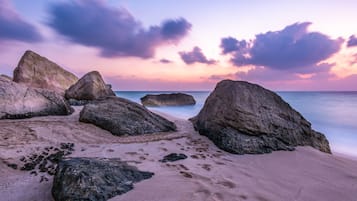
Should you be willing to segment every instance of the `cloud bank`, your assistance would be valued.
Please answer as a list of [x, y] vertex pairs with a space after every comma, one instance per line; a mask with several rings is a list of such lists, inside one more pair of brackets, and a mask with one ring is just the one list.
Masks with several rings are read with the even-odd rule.
[[14, 40], [26, 42], [38, 42], [42, 40], [42, 36], [41, 35], [34, 26], [27, 22], [23, 19], [20, 16], [13, 8], [9, 1], [5, 0], [0, 0], [0, 40]]
[[244, 40], [240, 41], [231, 37], [223, 38], [221, 41], [222, 54], [231, 54], [231, 62], [236, 66], [250, 65], [259, 66], [263, 66], [271, 69], [289, 71], [297, 73], [310, 73], [322, 61], [328, 58], [340, 50], [343, 39], [338, 39], [334, 40], [323, 34], [318, 32], [308, 32], [307, 28], [312, 23], [306, 22], [302, 23], [297, 23], [290, 25], [279, 31], [270, 31], [262, 34], [258, 34], [253, 41], [249, 43]]
[[155, 26], [151, 26], [147, 29], [127, 10], [123, 8], [112, 8], [106, 5], [104, 1], [94, 0], [88, 0], [86, 1], [74, 1], [63, 3], [57, 3], [52, 5], [50, 9], [51, 18], [48, 24], [60, 34], [64, 35], [72, 41], [76, 43], [97, 48], [100, 50], [100, 54], [105, 57], [123, 57], [130, 56], [144, 58], [150, 58], [154, 56], [156, 48], [161, 45], [173, 43], [178, 43], [181, 39], [187, 35], [192, 26], [188, 21], [183, 18], [165, 20], [161, 25]]

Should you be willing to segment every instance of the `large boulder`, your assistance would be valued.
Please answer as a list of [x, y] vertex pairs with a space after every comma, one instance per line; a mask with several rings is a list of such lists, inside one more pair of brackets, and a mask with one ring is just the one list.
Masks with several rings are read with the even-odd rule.
[[46, 89], [53, 90], [62, 94], [64, 94], [64, 91], [72, 85], [77, 82], [78, 78], [71, 73], [65, 70], [53, 62], [44, 57], [41, 56], [32, 51], [28, 50], [23, 55], [14, 71], [14, 75], [13, 80], [18, 83], [22, 83], [27, 85], [27, 86]]
[[145, 96], [141, 98], [141, 101], [144, 106], [175, 106], [190, 105], [194, 105], [197, 103], [196, 102], [193, 97], [193, 96], [187, 94], [181, 93], [172, 93], [170, 94], [164, 94], [152, 95], [150, 94]]
[[53, 91], [42, 89], [37, 88], [33, 88], [20, 84], [11, 81], [7, 79], [0, 76], [0, 119], [8, 119], [23, 118], [27, 118], [35, 116], [58, 115], [67, 115], [73, 113], [73, 107], [72, 109], [62, 95], [60, 95]]
[[191, 119], [196, 130], [201, 134], [206, 136], [210, 139], [220, 148], [229, 152], [237, 154], [256, 154], [267, 153], [277, 150], [293, 150], [295, 146], [300, 146], [309, 145], [323, 152], [331, 153], [329, 143], [323, 134], [317, 132], [311, 129], [311, 125], [301, 114], [296, 111], [277, 94], [258, 85], [242, 81], [237, 81], [225, 80], [218, 83], [216, 87], [207, 99], [202, 109], [197, 116]]
[[73, 158], [71, 159], [67, 159], [60, 161], [57, 167], [53, 182], [52, 195], [55, 201], [68, 201], [73, 200], [84, 201], [105, 201], [113, 197], [127, 192], [133, 189], [133, 184], [143, 180], [151, 178], [154, 174], [150, 172], [139, 171], [136, 167], [127, 165], [128, 164], [117, 159], [106, 159], [84, 158]]
[[101, 100], [94, 101], [84, 106], [84, 107], [80, 113], [80, 122], [90, 123], [109, 131], [115, 135], [136, 135], [153, 133], [162, 132], [172, 131], [176, 130], [175, 124], [158, 115], [153, 113], [144, 107], [138, 104], [128, 100], [122, 98], [116, 97], [108, 97]]
[[68, 99], [83, 100], [93, 100], [109, 96], [115, 96], [115, 93], [111, 90], [110, 85], [106, 85], [102, 78], [102, 77], [99, 72], [95, 71], [93, 71], [86, 74], [66, 91], [64, 96]]

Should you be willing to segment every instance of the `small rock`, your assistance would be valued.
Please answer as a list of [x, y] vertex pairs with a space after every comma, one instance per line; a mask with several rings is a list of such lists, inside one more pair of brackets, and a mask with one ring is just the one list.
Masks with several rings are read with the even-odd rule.
[[188, 157], [184, 154], [180, 153], [181, 154], [175, 153], [171, 153], [171, 154], [164, 156], [165, 157], [161, 160], [158, 161], [163, 162], [172, 162], [185, 159]]
[[36, 164], [32, 162], [28, 162], [30, 163], [25, 163], [23, 167], [22, 166], [20, 170], [25, 171], [27, 171], [34, 170], [37, 164]]
[[16, 170], [18, 167], [18, 165], [16, 164], [7, 164], [7, 166]]

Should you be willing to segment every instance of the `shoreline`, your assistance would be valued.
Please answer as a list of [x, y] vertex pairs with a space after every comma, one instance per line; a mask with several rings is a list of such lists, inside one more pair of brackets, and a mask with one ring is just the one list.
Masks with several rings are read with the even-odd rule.
[[[156, 112], [177, 124], [178, 131], [174, 133], [137, 136], [126, 142], [122, 139], [131, 137], [117, 137], [106, 131], [92, 125], [79, 122], [77, 118], [80, 108], [75, 106], [76, 112], [69, 116], [58, 116], [36, 117], [31, 119], [13, 120], [1, 120], [0, 136], [8, 138], [2, 140], [0, 146], [0, 177], [4, 179], [0, 180], [0, 196], [8, 201], [18, 200], [25, 201], [51, 201], [52, 176], [39, 172], [37, 176], [33, 175], [26, 171], [15, 170], [7, 166], [4, 162], [20, 164], [19, 158], [42, 152], [48, 146], [58, 147], [61, 142], [70, 142], [75, 144], [74, 150], [68, 157], [84, 157], [117, 158], [137, 167], [141, 170], [156, 173], [152, 178], [135, 184], [134, 189], [124, 194], [111, 198], [110, 201], [187, 201], [255, 200], [269, 201], [290, 200], [303, 201], [307, 200], [326, 201], [344, 200], [351, 201], [357, 196], [357, 186], [354, 185], [357, 178], [357, 161], [336, 154], [332, 155], [323, 153], [310, 147], [297, 147], [295, 151], [275, 151], [269, 154], [255, 155], [234, 155], [218, 149], [210, 140], [194, 131], [191, 122], [160, 112]], [[187, 159], [174, 162], [163, 163], [159, 162], [164, 156], [171, 153], [182, 153], [186, 155]], [[42, 176], [48, 179], [41, 182]], [[155, 135], [157, 140], [151, 141]]]

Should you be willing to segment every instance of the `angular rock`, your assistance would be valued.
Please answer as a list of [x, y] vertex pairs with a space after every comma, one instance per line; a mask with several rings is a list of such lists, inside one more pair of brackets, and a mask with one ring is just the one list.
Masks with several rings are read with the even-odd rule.
[[158, 115], [153, 113], [144, 107], [138, 104], [128, 100], [122, 98], [116, 97], [108, 97], [101, 100], [94, 101], [90, 103], [86, 104], [80, 113], [80, 122], [90, 123], [109, 131], [114, 135], [136, 135], [153, 133], [162, 132], [172, 131], [176, 130], [175, 124]]
[[329, 143], [323, 134], [317, 132], [311, 129], [311, 125], [301, 114], [296, 111], [278, 95], [258, 85], [240, 81], [225, 80], [218, 83], [216, 87], [207, 99], [202, 109], [197, 116], [191, 119], [195, 128], [201, 135], [205, 135], [210, 139], [220, 148], [226, 151], [237, 154], [256, 154], [267, 153], [277, 150], [293, 150], [295, 146], [302, 146], [309, 145], [323, 152], [331, 153]]
[[73, 110], [64, 98], [64, 97], [56, 93], [56, 92], [43, 89], [27, 87], [27, 86], [10, 81], [8, 79], [0, 77], [0, 119], [8, 119], [27, 118], [35, 116], [58, 115], [66, 115], [71, 114]]
[[73, 85], [65, 92], [65, 96], [67, 99], [84, 100], [93, 100], [106, 97], [109, 96], [115, 96], [115, 93], [111, 90], [111, 86], [110, 85], [106, 85], [103, 80], [101, 75], [96, 71], [92, 71], [83, 76], [80, 80]]
[[141, 171], [133, 166], [129, 166], [128, 164], [117, 159], [106, 159], [84, 158], [73, 158], [60, 161], [57, 167], [53, 182], [52, 195], [55, 201], [68, 201], [72, 200], [81, 201], [104, 201], [127, 192], [133, 189], [133, 184], [143, 180], [151, 178], [155, 173]]
[[78, 78], [71, 73], [65, 70], [53, 62], [44, 57], [41, 56], [32, 51], [28, 50], [23, 55], [14, 71], [14, 75], [13, 80], [18, 83], [22, 83], [27, 85], [27, 86], [46, 89], [53, 90], [64, 95], [64, 91], [72, 85], [77, 82]]
[[145, 96], [141, 98], [141, 101], [144, 106], [177, 106], [190, 105], [194, 105], [197, 103], [196, 102], [193, 97], [193, 96], [187, 94], [181, 93], [172, 93], [170, 94], [164, 94], [152, 95], [150, 94]]

